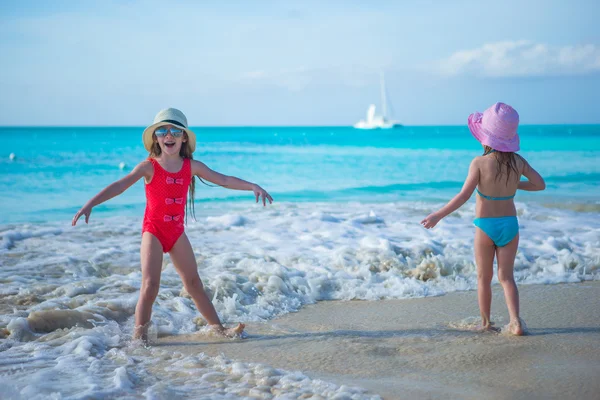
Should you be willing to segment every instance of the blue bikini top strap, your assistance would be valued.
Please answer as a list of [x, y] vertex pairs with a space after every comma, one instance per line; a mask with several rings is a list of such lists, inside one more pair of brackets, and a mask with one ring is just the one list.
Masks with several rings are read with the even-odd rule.
[[478, 195], [485, 199], [490, 200], [509, 200], [514, 198], [515, 196], [516, 195], [501, 197], [495, 197], [484, 195], [484, 194], [480, 192], [478, 188], [476, 188], [476, 191]]

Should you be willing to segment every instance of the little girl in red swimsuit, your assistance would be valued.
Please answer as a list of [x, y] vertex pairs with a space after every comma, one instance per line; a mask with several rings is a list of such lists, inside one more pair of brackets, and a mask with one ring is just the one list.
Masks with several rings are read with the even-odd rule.
[[[213, 171], [204, 164], [191, 158], [197, 144], [194, 132], [189, 129], [185, 115], [177, 109], [170, 108], [161, 111], [157, 114], [152, 125], [145, 129], [142, 139], [145, 147], [150, 153], [148, 159], [140, 163], [126, 176], [108, 186], [86, 203], [75, 215], [72, 222], [73, 227], [81, 216], [85, 214], [85, 222], [88, 223], [92, 208], [122, 193], [141, 178], [145, 179], [145, 187], [147, 202], [142, 231], [141, 256], [142, 281], [139, 300], [135, 312], [135, 326], [134, 337], [147, 341], [148, 324], [151, 318], [152, 306], [158, 294], [162, 267], [163, 253], [169, 253], [172, 261], [182, 279], [184, 286], [193, 299], [197, 307], [210, 326], [217, 332], [226, 336], [238, 336], [244, 331], [243, 323], [228, 329], [223, 327], [212, 303], [206, 294], [197, 271], [197, 265], [191, 245], [184, 231], [185, 211], [189, 208], [194, 213], [194, 175], [229, 189], [253, 191], [257, 202], [261, 199], [263, 204], [272, 203], [272, 197], [258, 185]], [[189, 193], [189, 202], [185, 202]]]

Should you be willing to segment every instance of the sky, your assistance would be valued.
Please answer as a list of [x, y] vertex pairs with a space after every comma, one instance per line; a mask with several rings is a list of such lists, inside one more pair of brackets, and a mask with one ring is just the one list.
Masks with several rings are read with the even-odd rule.
[[486, 1], [482, 0], [362, 1], [257, 1], [125, 1], [1, 0], [0, 5], [0, 125], [119, 126], [142, 126], [150, 124], [158, 110], [168, 107], [180, 108], [187, 116], [191, 126], [223, 126], [350, 125], [365, 117], [366, 109], [371, 102], [380, 107], [380, 73], [384, 74], [392, 117], [406, 125], [463, 125], [471, 112], [482, 111], [499, 100], [517, 108], [523, 124], [600, 124], [600, 1], [526, 0]]

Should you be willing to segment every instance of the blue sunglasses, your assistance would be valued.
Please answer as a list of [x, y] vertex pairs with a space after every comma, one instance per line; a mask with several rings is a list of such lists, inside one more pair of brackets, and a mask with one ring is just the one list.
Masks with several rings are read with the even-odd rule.
[[156, 129], [154, 132], [157, 137], [165, 137], [169, 132], [174, 137], [178, 138], [182, 136], [184, 132], [185, 131], [179, 128], [168, 128], [163, 127]]

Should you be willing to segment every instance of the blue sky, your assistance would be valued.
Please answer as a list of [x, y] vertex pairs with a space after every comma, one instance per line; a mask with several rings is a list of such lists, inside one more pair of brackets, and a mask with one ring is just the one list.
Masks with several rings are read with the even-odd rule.
[[158, 110], [171, 106], [185, 111], [192, 126], [263, 125], [350, 125], [363, 117], [369, 103], [379, 104], [379, 71], [384, 71], [395, 118], [408, 125], [465, 124], [469, 112], [482, 111], [497, 100], [509, 103], [519, 111], [522, 123], [600, 123], [600, 30], [598, 26], [600, 2], [575, 0], [437, 1], [216, 1], [27, 1], [5, 0], [0, 3], [0, 88], [0, 125], [147, 125]]

